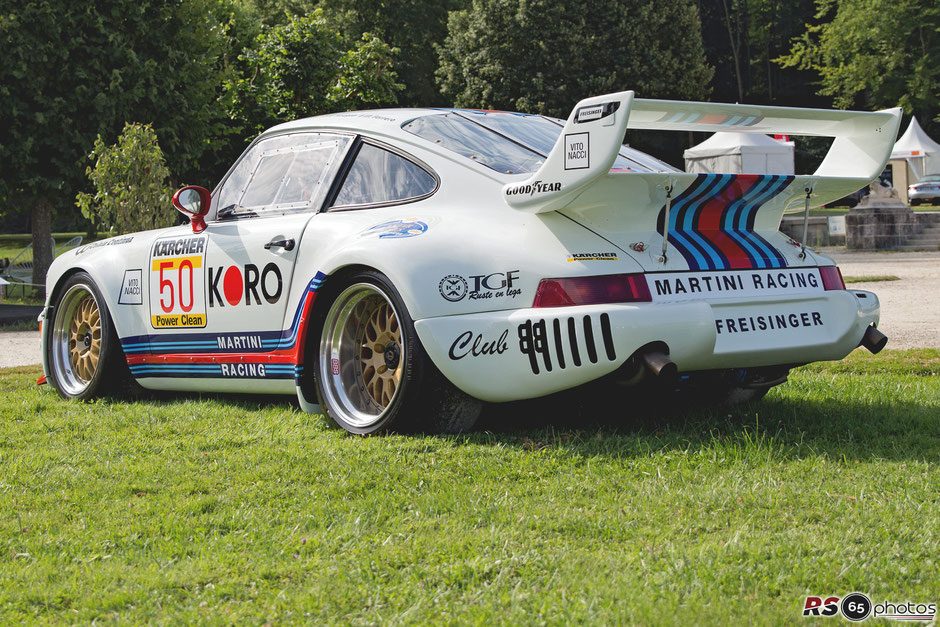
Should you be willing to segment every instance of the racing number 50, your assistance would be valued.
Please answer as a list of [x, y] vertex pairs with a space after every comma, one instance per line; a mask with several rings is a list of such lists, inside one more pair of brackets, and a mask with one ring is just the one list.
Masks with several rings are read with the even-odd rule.
[[[189, 259], [185, 259], [180, 262], [176, 286], [179, 295], [178, 300], [179, 305], [183, 312], [187, 312], [191, 311], [194, 302], [193, 287], [193, 267], [192, 263]], [[172, 281], [164, 276], [165, 270], [174, 268], [175, 263], [171, 261], [167, 262], [161, 262], [159, 266], [159, 280], [160, 302], [161, 307], [165, 313], [171, 312], [174, 308], [174, 286]], [[184, 300], [183, 279], [184, 269], [188, 270], [188, 304], [184, 304]], [[164, 296], [165, 289], [169, 298], [169, 304], [166, 303]]]

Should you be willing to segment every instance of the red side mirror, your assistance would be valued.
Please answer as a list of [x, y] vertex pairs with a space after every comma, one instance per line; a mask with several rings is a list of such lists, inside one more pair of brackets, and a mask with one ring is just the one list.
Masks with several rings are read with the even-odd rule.
[[194, 233], [199, 233], [206, 228], [204, 217], [208, 212], [211, 206], [211, 193], [205, 188], [198, 186], [185, 186], [177, 191], [174, 195], [172, 201], [176, 209], [185, 215], [189, 218]]

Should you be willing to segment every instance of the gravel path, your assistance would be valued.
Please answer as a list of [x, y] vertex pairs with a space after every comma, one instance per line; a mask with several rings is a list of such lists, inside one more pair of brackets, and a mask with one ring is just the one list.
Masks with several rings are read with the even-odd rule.
[[[836, 260], [844, 277], [890, 275], [898, 276], [901, 280], [848, 284], [849, 289], [860, 289], [876, 292], [882, 305], [880, 329], [889, 336], [888, 348], [900, 349], [915, 348], [940, 348], [940, 252], [892, 253], [846, 252], [841, 248], [823, 250]], [[22, 332], [0, 332], [0, 368], [37, 364], [41, 362], [38, 330]]]
[[0, 367], [23, 366], [41, 363], [41, 353], [39, 331], [29, 331], [0, 332]]
[[896, 349], [923, 348], [940, 348], [940, 252], [892, 253], [847, 252], [839, 247], [823, 250], [835, 259], [844, 277], [857, 277], [887, 275], [897, 276], [901, 280], [857, 283], [847, 284], [847, 288], [867, 290], [877, 294], [881, 304], [881, 319], [878, 327], [889, 337], [887, 348]]

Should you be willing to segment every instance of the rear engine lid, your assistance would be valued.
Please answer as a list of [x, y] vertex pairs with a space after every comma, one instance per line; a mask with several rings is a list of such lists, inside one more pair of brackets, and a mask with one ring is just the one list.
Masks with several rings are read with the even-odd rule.
[[[526, 179], [509, 183], [502, 188], [505, 202], [516, 210], [534, 213], [557, 211], [586, 227], [634, 257], [648, 272], [745, 270], [816, 266], [819, 262], [798, 243], [777, 231], [784, 212], [820, 206], [865, 186], [881, 173], [892, 149], [900, 120], [900, 109], [860, 112], [635, 99], [632, 90], [582, 100], [572, 111], [557, 142], [538, 171]], [[612, 169], [627, 128], [684, 131], [734, 131], [795, 135], [834, 136], [829, 152], [815, 173], [808, 175], [695, 174], [676, 172], [637, 172]]]

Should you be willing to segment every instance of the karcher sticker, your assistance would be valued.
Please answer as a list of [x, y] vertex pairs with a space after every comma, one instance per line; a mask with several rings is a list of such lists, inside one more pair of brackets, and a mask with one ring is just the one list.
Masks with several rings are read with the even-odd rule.
[[617, 261], [618, 259], [617, 253], [613, 252], [582, 252], [580, 253], [568, 253], [567, 262], [581, 261]]
[[155, 329], [172, 328], [203, 328], [207, 324], [205, 265], [207, 237], [202, 235], [156, 240], [152, 250], [150, 272], [150, 304], [151, 324]]

